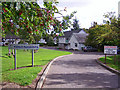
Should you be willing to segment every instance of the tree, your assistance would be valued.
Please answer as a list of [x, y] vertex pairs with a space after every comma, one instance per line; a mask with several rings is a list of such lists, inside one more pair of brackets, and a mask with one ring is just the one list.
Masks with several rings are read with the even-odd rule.
[[114, 44], [120, 47], [120, 19], [115, 16], [115, 12], [109, 12], [103, 16], [108, 19], [107, 21], [108, 23], [107, 24], [109, 25], [112, 32], [109, 33], [109, 36], [112, 37], [113, 40], [110, 42], [113, 42], [113, 46]]
[[95, 27], [97, 24], [98, 26], [97, 22], [93, 21], [95, 22], [93, 22], [91, 27]]
[[120, 46], [120, 31], [119, 27], [120, 29], [119, 23], [119, 19], [116, 18], [113, 14], [114, 13], [108, 13], [110, 14], [106, 14], [105, 17], [108, 18], [109, 21], [105, 21], [108, 22], [110, 22], [102, 25], [97, 25], [97, 24], [93, 26], [88, 30], [89, 34], [89, 35], [86, 40], [86, 43], [84, 44], [89, 45], [90, 45], [94, 47], [96, 47], [102, 50], [103, 50], [104, 45], [111, 45]]
[[49, 46], [53, 46], [54, 45], [54, 41], [52, 36], [49, 35], [47, 39], [47, 45]]
[[80, 22], [76, 19], [73, 19], [73, 29], [71, 30], [79, 30], [80, 28], [78, 22]]
[[57, 13], [61, 15], [61, 17], [63, 17], [63, 20], [66, 20], [60, 12], [57, 8], [56, 6], [57, 2], [53, 2], [49, 1], [50, 2], [44, 2], [44, 8], [41, 8], [37, 3], [31, 2], [2, 2], [2, 34], [4, 38], [7, 34], [11, 35], [15, 35], [20, 37], [21, 39], [29, 41], [29, 43], [34, 43], [38, 41], [41, 37], [46, 36], [51, 29], [51, 27], [54, 27], [54, 32], [57, 33], [62, 33], [62, 28], [64, 28], [64, 26], [61, 28], [62, 23], [58, 20], [55, 17], [55, 13]]

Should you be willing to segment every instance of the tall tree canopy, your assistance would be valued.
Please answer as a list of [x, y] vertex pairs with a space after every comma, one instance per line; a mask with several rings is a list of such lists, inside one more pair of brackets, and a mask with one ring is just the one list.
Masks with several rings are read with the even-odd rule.
[[73, 29], [71, 30], [79, 30], [80, 29], [79, 24], [78, 22], [80, 21], [76, 19], [76, 18], [74, 19], [73, 20]]
[[88, 30], [89, 34], [89, 36], [88, 36], [86, 41], [86, 45], [90, 45], [94, 47], [96, 47], [103, 50], [103, 46], [106, 45], [115, 45], [120, 47], [120, 20], [118, 17], [117, 19], [113, 12], [110, 12], [104, 15], [104, 17], [108, 19], [106, 22], [106, 24], [101, 25], [97, 25], [97, 24], [92, 27]]
[[37, 41], [42, 37], [46, 35], [48, 35], [49, 32], [54, 31], [54, 34], [58, 33], [62, 34], [63, 27], [64, 28], [68, 27], [69, 26], [64, 23], [60, 22], [55, 16], [55, 12], [56, 13], [60, 14], [63, 19], [64, 20], [68, 22], [69, 22], [69, 19], [70, 19], [74, 16], [70, 16], [74, 14], [74, 12], [69, 16], [67, 17], [71, 17], [71, 18], [66, 18], [66, 16], [63, 16], [59, 10], [58, 10], [56, 6], [57, 2], [50, 1], [48, 2], [44, 2], [44, 8], [40, 7], [37, 3], [33, 2], [2, 2], [2, 33], [3, 37], [4, 37], [9, 34], [10, 35], [14, 35], [18, 36], [23, 39], [27, 39], [30, 43], [35, 43], [33, 42]]

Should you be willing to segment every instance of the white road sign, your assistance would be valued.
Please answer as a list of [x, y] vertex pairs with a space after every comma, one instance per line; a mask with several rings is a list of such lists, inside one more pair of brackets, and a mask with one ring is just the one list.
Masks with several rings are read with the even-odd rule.
[[117, 46], [104, 46], [104, 54], [117, 54]]
[[8, 47], [8, 49], [39, 49], [39, 44], [9, 44]]

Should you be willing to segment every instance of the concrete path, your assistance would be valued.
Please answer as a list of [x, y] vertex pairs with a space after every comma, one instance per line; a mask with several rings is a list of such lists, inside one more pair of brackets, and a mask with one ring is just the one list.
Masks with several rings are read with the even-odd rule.
[[93, 52], [91, 53], [80, 53], [82, 54], [77, 53], [69, 56], [66, 56], [62, 58], [57, 59], [51, 66], [47, 75], [45, 82], [43, 86], [43, 88], [118, 88], [118, 84], [120, 88], [120, 85], [118, 83], [118, 75], [112, 73], [101, 66], [95, 62], [95, 58], [96, 59], [101, 56], [104, 56], [98, 53], [93, 53]]

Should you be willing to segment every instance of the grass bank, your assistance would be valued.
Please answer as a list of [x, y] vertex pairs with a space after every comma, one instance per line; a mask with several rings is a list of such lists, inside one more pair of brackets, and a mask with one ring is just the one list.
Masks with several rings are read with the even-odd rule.
[[[116, 55], [116, 64], [114, 64], [114, 56], [107, 56], [106, 59], [106, 65], [114, 69], [119, 70], [120, 70], [120, 55]], [[103, 63], [105, 63], [105, 57], [101, 57], [99, 60]]]
[[[42, 70], [42, 67], [28, 67], [15, 70], [10, 70], [13, 69], [14, 69], [14, 60], [13, 56], [11, 57], [10, 57], [6, 54], [8, 54], [8, 47], [1, 47], [0, 48], [2, 48], [2, 53], [0, 57], [2, 57], [2, 79], [3, 83], [4, 81], [17, 83], [17, 84], [25, 86], [28, 85], [30, 85], [35, 78], [36, 78], [38, 73]], [[39, 65], [43, 66], [47, 64], [49, 62], [55, 58], [59, 56], [70, 54], [72, 53], [70, 52], [62, 51], [50, 50], [46, 49], [42, 49], [40, 48], [37, 53], [34, 54], [34, 65]], [[32, 64], [32, 57], [31, 50], [26, 51], [22, 50], [17, 50], [17, 67], [31, 66]]]

